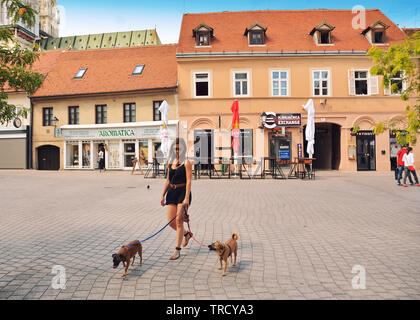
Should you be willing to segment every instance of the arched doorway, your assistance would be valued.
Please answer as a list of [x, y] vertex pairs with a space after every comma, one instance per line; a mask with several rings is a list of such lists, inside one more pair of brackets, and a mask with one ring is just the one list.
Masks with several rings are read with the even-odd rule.
[[50, 145], [46, 145], [37, 148], [38, 154], [38, 169], [41, 170], [59, 170], [60, 166], [60, 148], [55, 146]]
[[[313, 157], [317, 159], [313, 163], [314, 169], [323, 170], [338, 170], [339, 168], [341, 157], [341, 126], [333, 123], [315, 123], [315, 140], [314, 153]], [[304, 151], [305, 157], [309, 156], [306, 151], [307, 143], [305, 137], [305, 133], [306, 125], [303, 129], [304, 147]]]

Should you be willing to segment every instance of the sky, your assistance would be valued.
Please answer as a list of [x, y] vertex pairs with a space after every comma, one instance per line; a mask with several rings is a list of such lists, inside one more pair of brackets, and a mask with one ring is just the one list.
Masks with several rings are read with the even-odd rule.
[[301, 1], [267, 0], [213, 0], [209, 1], [195, 0], [153, 0], [149, 1], [137, 0], [58, 0], [61, 21], [60, 36], [81, 35], [99, 33], [152, 29], [156, 28], [162, 43], [174, 43], [178, 42], [181, 21], [183, 13], [256, 10], [264, 10], [268, 9], [277, 10], [317, 9], [321, 8], [332, 9], [351, 9], [357, 5], [361, 5], [367, 9], [378, 8], [394, 22], [401, 27], [420, 27], [420, 2], [415, 0], [350, 1], [346, 0], [305, 0]]

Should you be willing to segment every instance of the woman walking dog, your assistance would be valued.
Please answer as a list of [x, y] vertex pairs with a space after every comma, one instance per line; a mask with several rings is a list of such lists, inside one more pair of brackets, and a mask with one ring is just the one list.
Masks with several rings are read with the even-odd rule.
[[[168, 162], [168, 174], [165, 183], [161, 200], [161, 206], [167, 205], [167, 214], [168, 222], [175, 218], [177, 214], [181, 209], [186, 210], [191, 203], [192, 198], [191, 191], [192, 165], [187, 159], [186, 156], [187, 147], [183, 138], [177, 138], [171, 147]], [[181, 242], [184, 237], [182, 245], [183, 247], [187, 246], [188, 242], [192, 235], [188, 232], [185, 233], [184, 224], [184, 215], [182, 212], [175, 220], [170, 223], [170, 225], [176, 232], [176, 244], [175, 251], [169, 259], [174, 261], [180, 257], [181, 246]]]

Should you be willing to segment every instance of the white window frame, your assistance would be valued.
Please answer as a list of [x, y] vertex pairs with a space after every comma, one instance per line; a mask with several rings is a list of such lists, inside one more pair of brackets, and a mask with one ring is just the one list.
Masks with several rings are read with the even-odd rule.
[[[380, 94], [379, 93], [378, 76], [372, 76], [370, 73], [369, 69], [361, 68], [353, 68], [355, 69], [351, 69], [348, 71], [349, 91], [349, 96], [367, 96]], [[367, 94], [356, 94], [356, 83], [355, 72], [366, 72], [367, 74], [367, 79], [366, 77], [367, 85]]]
[[[270, 69], [270, 95], [273, 97], [290, 97], [290, 69]], [[274, 95], [274, 89], [273, 82], [276, 81], [280, 82], [279, 83], [279, 95]], [[281, 81], [286, 81], [286, 88], [287, 92], [286, 95], [282, 95], [281, 92]], [[286, 72], [286, 80], [281, 80], [280, 76], [281, 72]], [[273, 77], [273, 73], [275, 72], [279, 72], [279, 79], [277, 79], [275, 80]]]
[[[311, 85], [312, 89], [311, 96], [314, 97], [332, 97], [331, 80], [332, 78], [331, 69], [321, 68], [317, 69], [311, 69]], [[314, 84], [315, 80], [314, 75], [315, 72], [320, 72], [320, 77], [319, 81], [322, 82], [322, 72], [328, 72], [328, 76], [327, 80], [328, 84], [327, 91], [328, 89], [328, 93], [327, 95], [323, 95], [322, 92], [322, 83], [320, 83], [320, 93], [322, 94], [316, 95], [315, 94], [315, 88]]]
[[[252, 90], [251, 83], [251, 71], [249, 70], [232, 70], [232, 96], [235, 97], [251, 97], [251, 88]], [[241, 94], [237, 95], [236, 93], [235, 86], [235, 82], [237, 81], [241, 81], [241, 93], [242, 91], [242, 84], [243, 80], [237, 80], [235, 79], [235, 75], [240, 73], [246, 73], [247, 75], [247, 94]]]
[[[211, 71], [209, 70], [203, 70], [201, 71], [193, 71], [192, 74], [192, 79], [193, 97], [199, 99], [211, 98], [212, 96], [212, 84], [211, 80], [212, 78]], [[199, 74], [204, 74], [205, 72], [208, 76], [207, 83], [208, 81], [208, 95], [206, 96], [197, 96], [196, 93], [196, 83], [199, 82], [205, 82], [207, 81], [198, 80], [197, 82], [196, 78], [196, 75]]]
[[401, 75], [399, 78], [394, 77], [390, 78], [390, 82], [388, 88], [384, 88], [384, 95], [395, 96], [401, 96], [401, 93], [393, 93], [391, 90], [391, 85], [392, 80], [401, 80], [402, 82], [402, 92], [404, 92], [407, 88], [407, 81], [403, 79], [405, 79], [404, 71], [402, 70], [400, 71]]

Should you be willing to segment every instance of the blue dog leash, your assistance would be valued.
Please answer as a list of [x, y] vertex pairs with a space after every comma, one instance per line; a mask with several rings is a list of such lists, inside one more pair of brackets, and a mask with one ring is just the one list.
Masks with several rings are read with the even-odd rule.
[[136, 245], [140, 243], [142, 243], [152, 238], [164, 230], [170, 223], [176, 219], [178, 215], [182, 213], [184, 209], [184, 208], [182, 205], [180, 212], [171, 220], [162, 228], [154, 234], [145, 239], [138, 242], [132, 244], [128, 244], [127, 246], [131, 246]]

